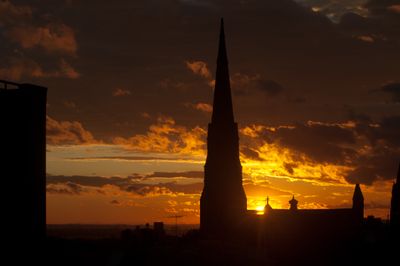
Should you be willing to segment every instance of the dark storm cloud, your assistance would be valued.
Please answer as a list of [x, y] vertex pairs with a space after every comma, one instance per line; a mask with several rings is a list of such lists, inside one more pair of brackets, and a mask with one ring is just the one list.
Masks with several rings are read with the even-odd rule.
[[366, 4], [365, 6], [370, 10], [371, 14], [372, 15], [379, 16], [396, 15], [400, 14], [400, 11], [396, 10], [396, 8], [395, 7], [400, 5], [400, 1], [398, 0], [369, 0]]
[[[235, 73], [251, 76], [257, 73], [264, 81], [264, 92], [276, 101], [267, 105], [264, 98], [256, 93], [251, 97], [235, 101], [237, 121], [242, 124], [257, 121], [272, 123], [314, 120], [341, 120], [340, 106], [343, 101], [358, 104], [364, 100], [359, 95], [366, 94], [364, 86], [372, 87], [390, 80], [398, 80], [398, 72], [395, 66], [400, 59], [398, 44], [392, 44], [390, 48], [375, 44], [367, 46], [357, 35], [365, 35], [363, 39], [376, 38], [369, 16], [361, 32], [356, 32], [344, 25], [338, 26], [325, 17], [325, 13], [316, 13], [309, 9], [318, 1], [302, 1], [307, 7], [290, 0], [254, 0], [246, 1], [232, 0], [202, 1], [155, 0], [151, 1], [124, 1], [112, 2], [101, 0], [94, 6], [91, 1], [74, 1], [68, 4], [51, 1], [12, 1], [14, 6], [28, 5], [33, 11], [32, 25], [41, 27], [58, 22], [71, 28], [75, 39], [77, 57], [63, 58], [81, 75], [74, 80], [61, 81], [51, 75], [37, 75], [32, 81], [50, 86], [49, 101], [51, 105], [49, 112], [52, 117], [69, 121], [79, 121], [90, 129], [97, 139], [108, 139], [119, 135], [126, 136], [145, 130], [150, 122], [139, 115], [144, 112], [154, 115], [165, 114], [173, 117], [179, 123], [191, 126], [207, 124], [208, 117], [198, 112], [189, 112], [181, 103], [212, 103], [212, 91], [207, 83], [187, 71], [183, 62], [206, 61], [212, 76], [215, 70], [219, 17], [225, 16], [228, 51], [232, 78]], [[66, 99], [72, 99], [81, 109], [79, 116], [62, 107]], [[41, 65], [50, 60], [49, 55], [36, 53], [32, 59], [41, 66], [42, 72], [47, 73], [47, 67]], [[117, 88], [129, 88], [130, 97], [110, 97], [110, 92]], [[383, 32], [394, 32], [386, 35], [395, 36], [395, 28], [386, 23], [379, 25]], [[8, 56], [19, 43], [5, 39], [0, 45], [9, 45]], [[158, 86], [164, 79], [180, 85], [162, 88]], [[31, 49], [43, 52], [46, 43], [36, 43]], [[330, 111], [317, 105], [331, 103]], [[68, 41], [69, 30], [60, 31]], [[50, 20], [45, 22], [40, 14], [47, 14]], [[290, 99], [308, 99], [299, 106], [298, 101]], [[323, 1], [325, 5], [332, 5], [335, 1]], [[349, 1], [341, 6], [352, 6]], [[244, 91], [239, 86], [233, 90]], [[258, 87], [262, 90], [263, 85], [261, 81]], [[285, 97], [275, 97], [284, 93]], [[75, 45], [67, 45], [72, 49]]]
[[384, 140], [389, 146], [400, 148], [400, 116], [392, 116], [390, 117], [385, 117], [380, 124], [380, 128], [373, 128], [373, 132], [372, 137], [374, 141], [379, 140]]
[[284, 89], [282, 85], [275, 81], [266, 79], [259, 74], [255, 75], [250, 75], [239, 73], [234, 73], [231, 80], [233, 92], [238, 96], [249, 96], [260, 97], [260, 94], [258, 92], [264, 93], [270, 98], [277, 96], [282, 93]]
[[368, 16], [363, 17], [353, 13], [348, 13], [343, 16], [339, 25], [345, 32], [349, 32], [353, 34], [357, 34], [360, 36], [365, 36], [370, 38], [369, 40], [373, 42], [377, 41], [382, 43], [390, 49], [392, 49], [400, 43], [400, 0], [369, 0], [364, 6], [368, 11]]
[[[159, 114], [171, 116], [177, 124], [192, 128], [196, 126], [205, 127], [210, 118], [195, 110], [191, 112], [182, 103], [212, 103], [212, 89], [204, 80], [187, 71], [184, 62], [206, 62], [208, 67], [208, 78], [213, 78], [218, 41], [219, 18], [224, 15], [231, 74], [234, 82], [236, 73], [249, 77], [256, 89], [247, 94], [245, 86], [232, 83], [233, 92], [245, 91], [246, 98], [234, 93], [235, 117], [241, 126], [252, 124], [299, 125], [294, 129], [280, 128], [276, 133], [266, 132], [266, 137], [298, 152], [307, 154], [316, 161], [329, 163], [344, 162], [355, 166], [362, 163], [356, 160], [360, 157], [352, 147], [356, 133], [366, 138], [374, 145], [373, 154], [381, 154], [377, 148], [387, 143], [394, 152], [400, 147], [396, 137], [396, 116], [400, 115], [400, 106], [376, 104], [384, 100], [385, 94], [369, 94], [370, 90], [388, 82], [400, 80], [398, 64], [400, 60], [400, 21], [396, 7], [399, 1], [371, 1], [361, 7], [370, 11], [365, 15], [354, 8], [355, 1], [301, 1], [307, 8], [291, 0], [247, 0], [186, 1], [170, 0], [136, 1], [96, 1], [95, 7], [92, 1], [74, 1], [68, 5], [53, 1], [12, 1], [14, 7], [29, 6], [25, 11], [13, 9], [14, 18], [2, 23], [0, 45], [2, 58], [18, 57], [19, 63], [1, 62], [0, 73], [19, 73], [25, 80], [49, 86], [49, 114], [57, 121], [74, 121], [80, 123], [66, 124], [54, 123], [56, 132], [65, 132], [71, 143], [89, 143], [93, 139], [103, 140], [143, 134], [152, 122], [142, 116], [143, 111], [155, 117]], [[355, 129], [332, 126], [338, 121], [344, 121], [343, 105], [347, 105], [377, 121], [380, 127], [371, 127], [367, 121], [358, 123]], [[22, 13], [35, 28], [26, 31], [36, 37], [57, 25], [60, 34], [37, 42], [26, 42], [19, 25], [11, 26]], [[60, 80], [52, 71], [49, 75], [47, 66], [51, 63], [59, 68], [60, 54], [77, 69], [80, 78]], [[129, 88], [130, 97], [109, 97], [114, 88]], [[79, 116], [63, 107], [66, 99], [72, 100], [80, 109]], [[261, 96], [262, 86], [257, 80], [270, 81], [264, 89], [266, 95], [275, 100], [266, 102]], [[344, 14], [338, 25], [325, 16], [333, 12], [337, 18]], [[309, 7], [319, 3], [326, 11], [314, 12]], [[309, 120], [326, 122], [332, 125], [306, 125]], [[361, 170], [350, 179], [362, 179]], [[289, 99], [308, 99], [300, 104]], [[70, 41], [66, 48], [60, 40]], [[88, 136], [82, 128], [92, 134], [92, 139]], [[44, 14], [51, 18], [45, 21]], [[385, 90], [393, 96], [395, 92]], [[383, 178], [389, 178], [385, 171]]]
[[356, 128], [357, 133], [366, 137], [370, 142], [371, 146], [376, 147], [383, 144], [395, 149], [400, 149], [400, 116], [388, 116], [383, 118], [379, 123], [374, 124], [370, 121], [366, 120], [367, 124], [366, 123], [358, 122]]
[[244, 146], [242, 146], [240, 151], [242, 156], [244, 156], [244, 158], [248, 158], [249, 159], [262, 161], [264, 159], [262, 159], [257, 151], [248, 147]]
[[280, 144], [294, 150], [305, 154], [316, 161], [326, 163], [326, 162], [335, 163], [343, 162], [348, 158], [354, 156], [355, 152], [351, 149], [343, 147], [344, 144], [355, 144], [355, 135], [351, 130], [334, 125], [325, 125], [321, 124], [313, 125], [306, 125], [298, 124], [294, 129], [286, 128], [277, 129], [276, 136]]
[[269, 96], [275, 96], [280, 93], [283, 89], [283, 88], [281, 85], [274, 81], [270, 80], [262, 80], [259, 82], [260, 88], [261, 90], [266, 92]]
[[14, 80], [18, 81], [24, 79], [25, 81], [32, 80], [57, 79], [76, 79], [80, 77], [80, 73], [70, 64], [71, 59], [77, 57], [78, 45], [75, 36], [75, 30], [66, 24], [61, 19], [42, 13], [42, 10], [32, 7], [30, 3], [20, 3], [16, 1], [10, 1], [6, 0], [0, 2], [0, 47], [1, 48], [0, 54], [3, 59], [0, 63], [0, 78]]
[[385, 93], [389, 94], [392, 96], [392, 100], [395, 102], [400, 103], [400, 83], [389, 83], [382, 86], [381, 91]]
[[294, 172], [293, 168], [296, 167], [297, 167], [297, 165], [288, 163], [284, 163], [284, 165], [285, 169], [289, 172], [287, 173], [290, 173], [292, 176]]
[[366, 15], [367, 11], [364, 7], [365, 3], [369, 0], [342, 0], [338, 1], [334, 0], [294, 0], [303, 5], [307, 6], [311, 8], [317, 12], [321, 12], [327, 16], [334, 21], [338, 21], [342, 15], [346, 13], [351, 12], [357, 13], [361, 15]]
[[400, 151], [390, 149], [380, 148], [378, 149], [374, 149], [372, 155], [362, 156], [358, 159], [357, 164], [355, 170], [350, 172], [346, 178], [347, 181], [351, 183], [361, 183], [363, 184], [372, 185], [374, 181], [381, 180], [394, 180], [396, 176], [396, 171], [398, 166], [400, 162]]
[[346, 178], [350, 183], [361, 183], [370, 185], [377, 180], [388, 180], [393, 179], [396, 173], [396, 168], [400, 161], [400, 116], [390, 116], [384, 117], [381, 121], [374, 123], [369, 116], [353, 116], [358, 119], [355, 130], [356, 134], [360, 137], [364, 137], [369, 141], [370, 151], [359, 154], [353, 159], [352, 164], [355, 168], [354, 171], [351, 171]]

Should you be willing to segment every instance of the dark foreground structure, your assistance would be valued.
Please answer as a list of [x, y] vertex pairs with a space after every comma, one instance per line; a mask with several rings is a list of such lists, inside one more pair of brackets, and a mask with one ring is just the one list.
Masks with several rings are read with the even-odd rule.
[[400, 226], [400, 163], [399, 166], [396, 182], [393, 184], [392, 191], [391, 207], [390, 214], [390, 220], [392, 227], [397, 228], [397, 230]]
[[227, 54], [223, 21], [221, 21], [221, 25], [214, 95], [213, 110], [211, 122], [208, 127], [208, 150], [206, 163], [204, 169], [204, 188], [201, 196], [200, 207], [200, 229], [202, 234], [207, 237], [225, 239], [236, 238], [265, 243], [272, 242], [282, 244], [286, 241], [295, 241], [307, 238], [316, 245], [328, 239], [338, 238], [343, 239], [351, 237], [361, 229], [364, 216], [364, 198], [360, 187], [357, 183], [354, 191], [352, 208], [329, 210], [302, 210], [297, 208], [297, 200], [293, 198], [290, 202], [291, 206], [290, 210], [274, 210], [267, 204], [264, 215], [259, 217], [255, 212], [247, 210], [247, 200], [242, 184], [242, 169], [239, 157], [239, 147], [238, 126], [234, 119]]
[[305, 265], [398, 265], [399, 233], [399, 182], [400, 170], [393, 188], [390, 224], [374, 217], [364, 218], [364, 199], [360, 186], [356, 185], [353, 196], [353, 206], [347, 209], [321, 210], [305, 210], [297, 207], [298, 203], [294, 196], [290, 203], [290, 209], [273, 209], [267, 202], [264, 215], [259, 215], [247, 209], [246, 198], [242, 184], [242, 171], [239, 156], [239, 142], [237, 125], [234, 121], [223, 23], [221, 27], [213, 114], [208, 133], [208, 153], [205, 168], [204, 189], [201, 198], [200, 230], [192, 230], [181, 236], [170, 236], [165, 233], [163, 223], [154, 223], [153, 227], [123, 229], [120, 238], [70, 239], [54, 236], [46, 237], [45, 246], [41, 245], [46, 230], [45, 201], [45, 158], [46, 88], [33, 85], [0, 82], [0, 107], [2, 126], [0, 131], [2, 155], [1, 162], [2, 169], [1, 176], [6, 191], [2, 193], [3, 208], [3, 245], [7, 251], [11, 246], [13, 253], [6, 252], [3, 258], [10, 265], [94, 265], [98, 266], [139, 265]]
[[208, 127], [208, 136], [207, 140], [208, 150], [206, 163], [204, 169], [204, 187], [200, 201], [200, 224], [202, 232], [211, 234], [228, 235], [237, 231], [235, 221], [241, 221], [246, 214], [247, 206], [247, 199], [242, 184], [242, 168], [239, 157], [239, 146], [238, 125], [234, 120], [227, 55], [223, 21], [221, 21], [220, 39], [218, 55], [212, 119]]
[[2, 197], [3, 206], [2, 215], [2, 234], [5, 239], [21, 240], [21, 246], [25, 243], [38, 243], [45, 239], [46, 235], [46, 123], [46, 102], [47, 88], [29, 84], [21, 84], [5, 81], [0, 81], [0, 106], [1, 128], [0, 132], [1, 152], [1, 170], [0, 174], [3, 188]]

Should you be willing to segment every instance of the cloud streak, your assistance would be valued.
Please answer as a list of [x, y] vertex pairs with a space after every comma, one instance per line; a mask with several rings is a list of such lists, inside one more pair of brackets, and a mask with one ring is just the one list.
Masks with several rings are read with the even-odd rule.
[[7, 36], [13, 41], [19, 44], [21, 48], [28, 49], [39, 47], [50, 53], [64, 54], [71, 55], [76, 55], [78, 47], [77, 43], [73, 29], [68, 26], [64, 24], [53, 23], [43, 26], [38, 26], [38, 27], [23, 25], [25, 26], [17, 26], [12, 28], [7, 32]]
[[46, 124], [46, 138], [47, 144], [54, 145], [79, 145], [96, 144], [101, 143], [95, 139], [91, 132], [85, 129], [81, 123], [77, 121], [58, 121], [48, 116], [47, 115]]

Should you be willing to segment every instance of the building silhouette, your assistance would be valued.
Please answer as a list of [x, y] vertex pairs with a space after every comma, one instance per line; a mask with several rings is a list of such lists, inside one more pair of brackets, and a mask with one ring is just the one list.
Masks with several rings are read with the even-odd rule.
[[287, 243], [294, 243], [303, 241], [307, 239], [307, 244], [316, 245], [329, 241], [348, 239], [352, 239], [359, 231], [363, 223], [364, 217], [364, 198], [361, 190], [359, 184], [356, 184], [353, 196], [353, 204], [351, 208], [331, 209], [302, 209], [298, 207], [298, 201], [293, 197], [289, 202], [290, 206], [289, 209], [273, 209], [269, 204], [269, 197], [265, 206], [263, 215], [258, 215], [256, 211], [248, 210], [248, 220], [252, 228], [257, 228], [258, 232], [253, 231], [253, 235], [263, 233], [262, 237], [263, 241], [273, 243], [276, 245], [287, 245]]
[[231, 93], [229, 72], [224, 30], [223, 20], [221, 20], [221, 24], [218, 54], [213, 107], [212, 119], [208, 126], [208, 131], [207, 144], [208, 150], [207, 157], [204, 169], [205, 174], [204, 179], [204, 187], [200, 201], [200, 229], [203, 233], [210, 234], [229, 234], [245, 216], [247, 208], [247, 199], [242, 184], [242, 169], [239, 156], [239, 145], [238, 126], [234, 119]]
[[398, 228], [400, 223], [400, 163], [399, 165], [399, 170], [398, 168], [397, 178], [392, 188], [392, 197], [391, 201], [390, 218], [391, 225]]
[[208, 136], [207, 140], [208, 150], [205, 166], [204, 187], [200, 201], [200, 228], [202, 233], [206, 235], [223, 236], [229, 236], [233, 234], [240, 237], [262, 235], [261, 239], [274, 238], [274, 243], [314, 237], [315, 243], [319, 243], [324, 240], [353, 234], [361, 227], [364, 217], [364, 199], [359, 183], [355, 187], [352, 208], [334, 209], [298, 209], [298, 202], [294, 197], [289, 201], [290, 209], [273, 209], [269, 204], [269, 197], [264, 210], [264, 215], [258, 215], [256, 211], [247, 210], [246, 197], [242, 184], [242, 169], [239, 156], [239, 146], [238, 127], [233, 114], [232, 100], [223, 20], [221, 20], [217, 65], [212, 118], [211, 122], [208, 126]]
[[21, 84], [5, 81], [0, 81], [0, 104], [1, 128], [0, 132], [1, 150], [1, 179], [3, 183], [2, 201], [4, 207], [2, 213], [3, 230], [7, 237], [14, 239], [24, 239], [24, 242], [34, 241], [45, 238], [46, 234], [46, 123], [46, 102], [47, 88], [29, 84]]

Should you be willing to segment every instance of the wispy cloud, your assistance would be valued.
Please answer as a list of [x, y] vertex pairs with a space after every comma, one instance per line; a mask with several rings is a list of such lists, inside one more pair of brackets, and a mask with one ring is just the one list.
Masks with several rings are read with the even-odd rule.
[[123, 88], [116, 88], [112, 91], [112, 95], [115, 97], [119, 97], [131, 95], [131, 91]]
[[48, 144], [53, 145], [72, 145], [93, 144], [97, 144], [101, 141], [96, 141], [91, 132], [85, 129], [81, 123], [77, 121], [58, 121], [48, 116], [46, 120], [46, 140]]

